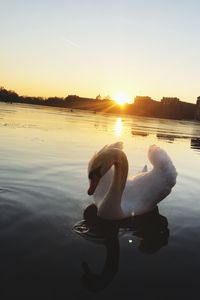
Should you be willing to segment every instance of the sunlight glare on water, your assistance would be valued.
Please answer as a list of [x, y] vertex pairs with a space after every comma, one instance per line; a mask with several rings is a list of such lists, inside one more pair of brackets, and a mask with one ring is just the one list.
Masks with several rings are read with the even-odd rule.
[[122, 118], [118, 117], [120, 118], [117, 118], [115, 125], [115, 133], [116, 137], [120, 137], [122, 134], [123, 126], [122, 122]]

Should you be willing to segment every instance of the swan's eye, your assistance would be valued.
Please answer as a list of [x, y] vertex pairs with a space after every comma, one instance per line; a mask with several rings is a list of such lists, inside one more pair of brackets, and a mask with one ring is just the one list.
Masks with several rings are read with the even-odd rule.
[[90, 172], [88, 176], [90, 180], [91, 178], [91, 180], [94, 179], [96, 177], [101, 177], [100, 167], [99, 167], [95, 169]]

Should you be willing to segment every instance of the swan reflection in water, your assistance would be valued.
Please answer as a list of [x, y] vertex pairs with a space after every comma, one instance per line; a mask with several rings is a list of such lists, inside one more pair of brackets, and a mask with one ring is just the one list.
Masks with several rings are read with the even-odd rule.
[[84, 220], [74, 225], [74, 230], [83, 237], [96, 243], [100, 243], [104, 245], [106, 249], [106, 259], [102, 270], [99, 274], [95, 274], [91, 269], [87, 262], [82, 262], [83, 275], [82, 280], [85, 287], [94, 292], [100, 291], [107, 287], [114, 277], [118, 270], [120, 249], [119, 244], [119, 237], [127, 233], [130, 233], [140, 239], [139, 249], [142, 253], [151, 254], [155, 253], [162, 247], [167, 245], [169, 234], [168, 223], [167, 218], [159, 214], [158, 206], [152, 211], [143, 215], [131, 217], [117, 221], [112, 221], [104, 220], [98, 217], [97, 216], [97, 207], [93, 204], [86, 208], [84, 215]]

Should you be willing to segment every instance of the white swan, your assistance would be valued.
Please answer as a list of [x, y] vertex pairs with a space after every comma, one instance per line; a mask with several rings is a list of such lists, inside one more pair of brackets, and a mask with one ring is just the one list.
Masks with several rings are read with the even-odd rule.
[[142, 172], [127, 180], [128, 170], [128, 163], [127, 158], [123, 150], [123, 144], [120, 142], [113, 144], [104, 146], [101, 150], [94, 155], [90, 161], [88, 167], [88, 175], [90, 183], [88, 191], [88, 194], [93, 196], [98, 209], [97, 215], [102, 218], [110, 220], [119, 220], [130, 216], [143, 214], [150, 211], [155, 208], [156, 205], [168, 195], [170, 194], [172, 188], [176, 182], [177, 172], [168, 154], [162, 149], [155, 145], [150, 146], [148, 153], [149, 159], [153, 166], [152, 170], [148, 172], [146, 166], [144, 168]]

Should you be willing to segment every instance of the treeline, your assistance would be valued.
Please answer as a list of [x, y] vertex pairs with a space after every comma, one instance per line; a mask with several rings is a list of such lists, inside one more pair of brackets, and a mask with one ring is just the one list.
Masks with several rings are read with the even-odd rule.
[[19, 96], [15, 91], [4, 89], [6, 88], [2, 87], [0, 89], [0, 101], [1, 101], [9, 103], [21, 103], [37, 105], [43, 105], [54, 106], [63, 107], [65, 102], [63, 98], [55, 97], [44, 98], [40, 97], [21, 96]]
[[111, 101], [107, 96], [105, 99], [101, 99], [99, 94], [95, 99], [91, 98], [85, 98], [74, 95], [68, 95], [68, 96], [64, 98], [58, 97], [47, 97], [49, 98], [38, 97], [22, 96], [18, 95], [15, 91], [5, 89], [4, 87], [0, 87], [0, 101], [8, 103], [20, 103], [36, 105], [43, 105], [57, 107], [75, 108], [86, 109], [93, 109], [99, 111], [100, 111], [105, 104], [106, 103], [110, 105]]
[[[40, 97], [20, 96], [15, 92], [11, 90], [8, 90], [3, 87], [0, 87], [0, 101], [2, 101], [8, 103], [20, 103], [38, 105], [43, 105], [57, 107], [72, 108], [76, 109], [77, 108], [91, 110], [100, 111], [110, 106], [112, 106], [111, 103], [113, 103], [108, 96], [104, 99], [102, 99], [99, 94], [95, 99], [93, 98], [88, 98], [80, 97], [76, 95], [68, 95], [68, 96], [64, 98], [56, 97], [57, 96], [53, 97], [46, 98]], [[116, 108], [115, 107], [114, 112], [120, 112], [120, 108]]]

